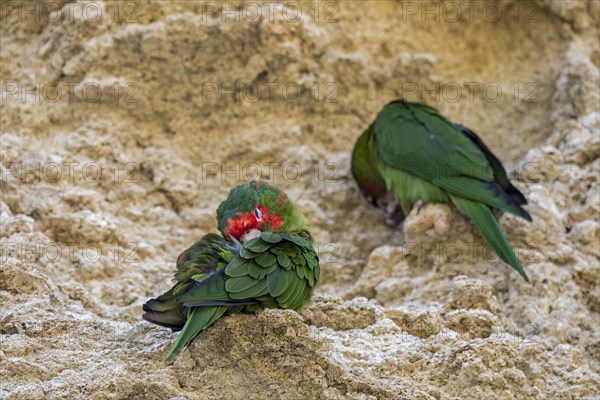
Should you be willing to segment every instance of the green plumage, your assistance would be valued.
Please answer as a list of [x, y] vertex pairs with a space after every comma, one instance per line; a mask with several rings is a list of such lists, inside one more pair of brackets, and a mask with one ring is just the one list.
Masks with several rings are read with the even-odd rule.
[[[303, 305], [320, 273], [317, 256], [310, 240], [305, 239], [298, 235], [285, 233], [277, 234], [270, 232], [263, 232], [260, 237], [251, 240], [241, 248], [246, 250], [257, 249], [261, 251], [239, 251], [222, 271], [215, 274], [209, 280], [197, 285], [186, 293], [176, 297], [175, 301], [187, 307], [197, 307], [212, 304], [216, 301], [233, 305], [239, 300], [250, 302], [260, 305], [257, 298], [267, 296], [274, 300], [281, 308], [298, 309]], [[280, 257], [286, 257], [287, 262], [279, 264]], [[291, 297], [283, 297], [287, 292]], [[309, 266], [307, 272], [305, 266]]]
[[276, 232], [265, 230], [256, 237], [244, 243], [214, 234], [208, 234], [181, 254], [177, 261], [176, 284], [166, 293], [147, 302], [143, 307], [144, 313], [143, 318], [150, 322], [181, 331], [165, 359], [170, 360], [199, 334], [226, 313], [235, 311], [252, 312], [266, 308], [284, 308], [298, 310], [308, 301], [320, 273], [318, 259], [306, 226], [306, 221], [295, 205], [278, 189], [261, 182], [253, 182], [235, 187], [218, 210], [219, 228], [223, 232], [228, 223], [227, 219], [250, 212], [258, 205], [266, 207], [283, 219], [282, 227]]
[[511, 184], [501, 163], [475, 133], [462, 126], [452, 123], [439, 114], [437, 110], [428, 106], [399, 100], [390, 103], [383, 108], [372, 125], [362, 134], [354, 148], [352, 160], [352, 172], [361, 190], [373, 204], [390, 213], [393, 208], [385, 198], [390, 197], [398, 204], [403, 215], [407, 215], [416, 201], [450, 203], [471, 220], [491, 247], [501, 259], [508, 263], [527, 280], [526, 274], [501, 230], [493, 213], [493, 209], [509, 212], [531, 221], [530, 215], [520, 206], [527, 203], [524, 196]]

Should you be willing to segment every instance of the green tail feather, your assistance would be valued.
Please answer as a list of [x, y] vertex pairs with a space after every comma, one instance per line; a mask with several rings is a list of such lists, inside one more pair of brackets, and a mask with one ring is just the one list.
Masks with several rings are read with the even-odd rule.
[[172, 289], [155, 299], [151, 299], [143, 305], [143, 318], [151, 323], [170, 328], [174, 331], [179, 331], [184, 325], [186, 321], [186, 316], [182, 313], [181, 304], [175, 302], [172, 295], [173, 289]]
[[470, 218], [489, 245], [502, 260], [509, 264], [529, 283], [529, 280], [513, 250], [501, 230], [499, 225], [490, 208], [484, 204], [455, 196], [450, 195], [452, 201], [461, 213]]
[[165, 358], [165, 361], [169, 361], [176, 355], [192, 340], [200, 333], [209, 327], [227, 311], [227, 307], [199, 307], [190, 309], [186, 323], [173, 344], [169, 352]]

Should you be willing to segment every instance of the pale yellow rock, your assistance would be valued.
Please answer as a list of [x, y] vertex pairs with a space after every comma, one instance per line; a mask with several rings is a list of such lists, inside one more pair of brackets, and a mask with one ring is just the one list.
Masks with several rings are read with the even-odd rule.
[[[0, 28], [0, 164], [0, 399], [357, 399], [588, 399], [600, 397], [599, 276], [600, 183], [598, 1], [539, 1], [535, 2], [303, 1], [288, 5], [256, 2], [144, 1], [3, 1]], [[309, 217], [321, 262], [322, 278], [312, 303], [301, 312], [269, 310], [257, 315], [236, 315], [221, 319], [170, 364], [162, 361], [176, 334], [141, 320], [141, 304], [170, 287], [177, 254], [207, 232], [216, 232], [214, 213], [231, 186], [256, 177], [281, 185]], [[349, 163], [352, 144], [386, 102], [399, 97], [426, 102], [477, 132], [506, 166], [516, 186], [526, 195], [532, 224], [505, 213], [499, 220], [530, 278], [530, 285], [496, 257], [468, 221], [446, 205], [428, 205], [408, 216], [404, 227], [386, 227], [384, 216], [364, 201], [351, 178]], [[256, 4], [262, 4], [262, 17], [255, 20]], [[303, 12], [296, 20], [294, 4]]]
[[449, 205], [443, 204], [426, 204], [421, 208], [413, 207], [403, 224], [404, 232], [408, 234], [415, 234], [422, 233], [432, 227], [436, 234], [447, 234], [450, 228], [450, 222], [452, 218], [452, 211]]

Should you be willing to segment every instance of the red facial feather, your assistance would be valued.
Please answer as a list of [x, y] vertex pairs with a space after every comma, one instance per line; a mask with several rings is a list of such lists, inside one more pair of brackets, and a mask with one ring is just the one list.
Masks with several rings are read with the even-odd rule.
[[[263, 231], [268, 225], [274, 232], [284, 224], [284, 222], [279, 214], [271, 214], [267, 208], [261, 205], [252, 208], [254, 209], [249, 213], [239, 213], [235, 216], [227, 219], [227, 225], [224, 231], [224, 235], [229, 235], [239, 240], [246, 231], [252, 229], [256, 229]], [[262, 217], [260, 221], [257, 220], [253, 210], [257, 208], [262, 212]]]
[[237, 217], [231, 217], [227, 219], [227, 225], [224, 231], [225, 235], [230, 235], [238, 240], [247, 230], [252, 229], [257, 227], [258, 223], [255, 218], [253, 214], [249, 213], [248, 214], [238, 213]]
[[284, 222], [279, 214], [274, 214], [273, 216], [269, 216], [268, 220], [264, 221], [268, 223], [269, 223], [273, 231], [277, 231], [279, 227], [283, 226]]

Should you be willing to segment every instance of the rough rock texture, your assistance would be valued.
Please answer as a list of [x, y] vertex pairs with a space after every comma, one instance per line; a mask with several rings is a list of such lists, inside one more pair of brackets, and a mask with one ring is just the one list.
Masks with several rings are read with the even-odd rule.
[[[149, 2], [2, 1], [0, 72], [2, 76], [0, 244], [0, 397], [8, 399], [195, 399], [234, 398], [331, 399], [594, 398], [600, 396], [599, 167], [599, 1], [482, 2], [474, 7], [458, 2], [299, 2], [291, 10], [279, 5], [256, 19], [257, 3]], [[175, 257], [186, 246], [215, 227], [214, 210], [232, 185], [259, 176], [284, 187], [309, 217], [321, 257], [323, 276], [312, 305], [300, 313], [270, 309], [259, 315], [235, 315], [219, 321], [170, 364], [162, 360], [175, 335], [140, 320], [142, 302], [169, 287]], [[349, 174], [349, 152], [357, 136], [387, 101], [400, 96], [425, 101], [478, 132], [503, 160], [529, 201], [533, 224], [505, 215], [500, 220], [532, 280], [527, 284], [495, 257], [468, 223], [446, 206], [428, 205], [407, 219], [404, 230], [385, 227], [384, 218], [361, 198]]]

